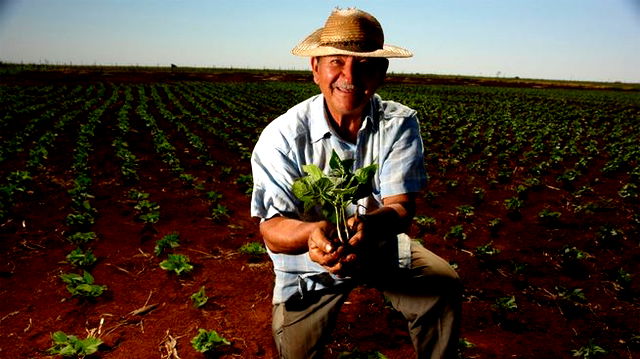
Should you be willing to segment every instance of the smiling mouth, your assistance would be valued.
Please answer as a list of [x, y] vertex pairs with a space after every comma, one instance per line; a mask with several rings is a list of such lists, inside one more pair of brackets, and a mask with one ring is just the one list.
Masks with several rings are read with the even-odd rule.
[[343, 92], [350, 92], [348, 93], [354, 92], [358, 89], [356, 86], [350, 83], [334, 83], [332, 86], [332, 88]]

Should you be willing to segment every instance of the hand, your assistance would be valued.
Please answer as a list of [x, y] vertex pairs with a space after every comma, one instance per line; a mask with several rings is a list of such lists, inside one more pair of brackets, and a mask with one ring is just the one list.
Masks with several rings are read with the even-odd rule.
[[322, 265], [330, 272], [336, 274], [340, 273], [342, 269], [342, 264], [340, 260], [344, 250], [342, 246], [335, 247], [329, 238], [333, 238], [332, 234], [335, 230], [332, 224], [326, 221], [320, 221], [315, 229], [311, 233], [308, 239], [308, 243], [309, 255], [312, 260]]

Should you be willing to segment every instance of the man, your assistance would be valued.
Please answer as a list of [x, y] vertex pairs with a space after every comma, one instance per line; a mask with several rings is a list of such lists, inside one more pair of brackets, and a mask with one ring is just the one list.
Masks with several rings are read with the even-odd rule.
[[[313, 33], [292, 50], [294, 55], [310, 57], [314, 81], [319, 86], [321, 93], [295, 106], [265, 128], [253, 152], [252, 162], [254, 185], [251, 211], [253, 216], [261, 218], [260, 230], [274, 264], [275, 278], [273, 301], [273, 334], [281, 358], [321, 358], [323, 347], [341, 306], [354, 286], [364, 283], [379, 288], [408, 321], [411, 338], [419, 358], [455, 357], [461, 292], [458, 276], [446, 261], [409, 239], [405, 234], [415, 213], [415, 198], [426, 182], [420, 133], [416, 112], [400, 104], [382, 100], [375, 92], [384, 81], [390, 57], [412, 57], [410, 52], [402, 48], [385, 44], [382, 28], [373, 16], [360, 9], [334, 9], [323, 27]], [[345, 245], [337, 242], [331, 224], [323, 219], [311, 219], [304, 213], [302, 203], [292, 194], [292, 183], [304, 175], [303, 165], [315, 164], [328, 174], [330, 168], [330, 160], [333, 150], [343, 159], [354, 160], [354, 169], [376, 163], [372, 195], [360, 201], [358, 207], [366, 208], [366, 215], [354, 216], [356, 206], [350, 209], [349, 225], [354, 233]]]

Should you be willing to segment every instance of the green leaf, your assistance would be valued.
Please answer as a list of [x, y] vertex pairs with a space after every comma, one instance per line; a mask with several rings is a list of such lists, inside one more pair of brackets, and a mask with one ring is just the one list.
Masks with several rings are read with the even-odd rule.
[[229, 341], [222, 337], [214, 330], [210, 331], [200, 328], [197, 336], [193, 337], [191, 342], [194, 349], [199, 352], [203, 353], [207, 352], [211, 352], [223, 345], [228, 345], [232, 344]]
[[313, 164], [308, 164], [310, 165], [305, 165], [303, 166], [303, 170], [309, 177], [312, 181], [316, 181], [325, 176], [321, 169], [317, 166]]
[[181, 254], [169, 254], [167, 259], [161, 262], [160, 265], [161, 268], [168, 271], [172, 271], [179, 275], [190, 272], [194, 268], [189, 262], [189, 257]]

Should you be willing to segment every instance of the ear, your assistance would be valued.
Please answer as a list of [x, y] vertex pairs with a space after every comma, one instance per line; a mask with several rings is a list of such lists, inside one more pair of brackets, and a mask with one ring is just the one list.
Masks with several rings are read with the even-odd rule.
[[311, 57], [310, 62], [314, 80], [314, 81], [317, 85], [319, 81], [318, 79], [319, 75], [318, 74], [318, 69], [320, 58], [321, 57], [317, 57], [313, 56], [315, 57]]

